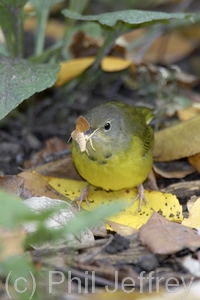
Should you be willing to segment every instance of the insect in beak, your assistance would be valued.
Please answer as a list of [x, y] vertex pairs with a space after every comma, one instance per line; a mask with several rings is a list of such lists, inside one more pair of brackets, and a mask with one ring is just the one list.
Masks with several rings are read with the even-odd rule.
[[79, 146], [81, 152], [86, 152], [89, 157], [89, 153], [87, 147], [87, 142], [89, 141], [90, 144], [92, 149], [95, 151], [96, 151], [93, 145], [91, 137], [100, 129], [98, 128], [92, 132], [89, 122], [83, 117], [81, 115], [77, 120], [76, 124], [76, 128], [71, 134], [72, 139], [76, 141]]

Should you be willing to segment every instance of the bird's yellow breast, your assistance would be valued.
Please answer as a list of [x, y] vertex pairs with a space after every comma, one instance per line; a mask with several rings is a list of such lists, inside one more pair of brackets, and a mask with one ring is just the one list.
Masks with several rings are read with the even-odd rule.
[[[151, 150], [144, 155], [143, 154], [143, 146], [142, 142], [138, 137], [134, 137], [128, 148], [119, 150], [121, 152], [115, 152], [115, 149], [107, 155], [102, 156], [97, 153], [93, 152], [90, 156], [85, 152], [80, 152], [80, 151], [74, 140], [72, 146], [72, 150], [73, 160], [76, 168], [81, 176], [87, 181], [91, 184], [95, 186], [100, 187], [106, 190], [119, 190], [124, 188], [128, 188], [135, 187], [142, 183], [147, 177], [151, 169], [152, 165], [152, 152]], [[99, 148], [98, 151], [102, 151]]]

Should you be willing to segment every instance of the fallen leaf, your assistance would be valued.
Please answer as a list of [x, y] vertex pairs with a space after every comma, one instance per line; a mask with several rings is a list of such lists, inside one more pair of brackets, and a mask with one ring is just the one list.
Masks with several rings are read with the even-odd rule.
[[163, 216], [155, 212], [153, 214], [146, 224], [141, 227], [139, 231], [139, 238], [142, 244], [147, 247], [150, 251], [156, 254], [167, 255], [176, 253], [186, 248], [194, 252], [200, 247], [200, 236], [192, 229], [180, 224], [166, 220]]
[[188, 157], [189, 164], [190, 163], [199, 173], [200, 171], [200, 153], [196, 153], [198, 154]]
[[163, 130], [161, 130], [155, 133], [155, 140], [153, 152], [154, 160], [157, 161], [169, 161], [186, 157], [196, 154], [200, 152], [200, 137], [199, 133], [200, 123], [200, 116], [191, 119], [187, 121], [179, 123], [178, 125], [172, 126]]
[[16, 195], [16, 196], [20, 197], [22, 194], [24, 187], [24, 179], [16, 175], [8, 175], [4, 176], [0, 176], [0, 187], [1, 189], [9, 192]]
[[[137, 210], [139, 206], [139, 199], [135, 204], [131, 205], [137, 194], [137, 189], [126, 189], [112, 192], [108, 192], [92, 186], [90, 186], [88, 197], [90, 204], [90, 208], [84, 201], [82, 204], [82, 208], [89, 210], [93, 210], [100, 205], [107, 205], [108, 207], [113, 203], [124, 200], [127, 204], [127, 208], [122, 211], [114, 217], [110, 217], [109, 220], [113, 222], [134, 228], [140, 228], [144, 224], [145, 224], [152, 214], [153, 210], [161, 212], [167, 219], [174, 220], [181, 223], [182, 217], [182, 208], [177, 199], [174, 195], [162, 193], [157, 191], [145, 191], [145, 196], [148, 202], [148, 207], [143, 204], [142, 211], [136, 214]], [[84, 181], [79, 181], [56, 178], [44, 177], [52, 187], [59, 191], [59, 192], [72, 200], [80, 196], [81, 191], [86, 187], [88, 183]]]
[[82, 179], [75, 168], [71, 155], [68, 155], [68, 156], [61, 159], [44, 164], [45, 165], [35, 167], [35, 172], [42, 175], [47, 176], [61, 178], [67, 178], [77, 180], [82, 180]]
[[67, 143], [63, 142], [62, 140], [56, 137], [55, 137], [46, 141], [45, 146], [45, 148], [44, 148], [35, 154], [33, 155], [31, 159], [24, 162], [24, 167], [29, 169], [30, 168], [31, 168], [42, 163], [48, 162], [53, 155], [54, 159], [57, 157], [55, 156], [61, 154], [66, 150], [72, 149], [71, 148], [71, 146]]
[[192, 196], [191, 196], [189, 200], [188, 200], [186, 205], [187, 205], [188, 212], [190, 212], [192, 207], [197, 200], [198, 198], [198, 196], [194, 195]]
[[185, 26], [187, 27], [183, 26], [181, 29], [181, 33], [183, 37], [184, 36], [187, 39], [192, 41], [194, 43], [199, 44], [200, 38], [199, 25], [198, 23], [196, 24], [192, 24], [189, 26]]
[[187, 56], [196, 48], [195, 44], [191, 41], [183, 37], [179, 31], [177, 31], [179, 30], [164, 34], [157, 39], [156, 40], [150, 47], [146, 53], [143, 58], [143, 61], [154, 63], [160, 63], [168, 65], [180, 60]]
[[192, 228], [196, 228], [200, 227], [200, 197], [194, 202], [192, 207], [190, 207], [189, 216], [188, 218], [184, 218], [182, 222], [183, 225], [188, 226]]
[[[45, 197], [33, 197], [23, 201], [24, 203], [30, 207], [34, 212], [39, 213], [49, 209], [59, 209], [59, 212], [54, 213], [46, 219], [45, 224], [46, 228], [55, 230], [60, 229], [66, 225], [70, 221], [75, 218], [75, 214], [72, 210], [71, 205], [64, 201], [58, 199], [54, 199]], [[64, 239], [54, 241], [50, 241], [47, 243], [35, 245], [32, 246], [36, 249], [57, 248], [55, 247], [61, 246], [60, 244], [68, 245], [72, 246], [78, 245], [81, 243], [88, 243], [94, 240], [93, 234], [89, 229], [85, 229], [80, 233], [78, 237], [71, 233], [67, 233]], [[28, 233], [30, 234], [34, 233], [37, 229], [37, 222], [31, 221], [33, 222], [24, 223], [23, 226]]]
[[188, 107], [184, 109], [180, 110], [177, 111], [177, 115], [179, 119], [179, 120], [184, 121], [186, 121], [190, 119], [199, 115], [200, 113], [200, 108], [192, 106]]
[[[102, 47], [104, 40], [102, 37], [95, 38], [95, 37], [88, 34], [82, 31], [79, 31], [74, 35], [71, 43], [68, 48], [68, 49], [70, 53], [73, 58], [87, 57], [92, 56], [96, 56], [100, 48]], [[125, 58], [126, 50], [124, 46], [120, 46], [119, 44], [115, 44], [111, 50], [108, 54], [110, 56]]]
[[177, 196], [177, 197], [181, 197], [188, 198], [188, 200], [191, 196], [198, 195], [200, 194], [200, 180], [193, 180], [195, 181], [190, 181], [180, 182], [173, 184], [170, 185], [163, 189], [161, 190], [167, 193], [171, 193]]
[[155, 162], [153, 166], [153, 170], [158, 174], [165, 178], [183, 178], [187, 175], [192, 174], [195, 170], [187, 161], [177, 160], [178, 161], [164, 162]]
[[131, 61], [121, 58], [109, 56], [107, 57], [106, 57], [102, 60], [101, 65], [102, 70], [106, 72], [115, 72], [123, 70], [131, 66], [135, 66], [134, 65]]
[[[190, 54], [197, 47], [197, 43], [187, 37], [183, 34], [181, 29], [177, 29], [167, 33], [163, 34], [156, 39], [150, 46], [147, 50], [142, 58], [143, 62], [153, 63], [158, 64], [156, 63], [161, 63], [167, 65], [171, 64], [182, 59]], [[142, 28], [130, 32], [118, 38], [117, 41], [120, 45], [126, 46], [128, 50], [127, 53], [127, 57], [133, 61], [137, 58], [137, 54], [141, 47], [137, 47], [137, 51], [131, 49], [131, 44], [137, 39], [146, 37], [146, 30]]]
[[19, 227], [15, 229], [10, 229], [2, 227], [0, 227], [0, 240], [1, 248], [0, 257], [0, 261], [6, 260], [9, 256], [19, 255], [24, 253], [23, 244], [25, 240], [26, 236], [26, 234], [25, 230], [21, 227]]
[[[86, 69], [92, 65], [95, 60], [95, 57], [85, 57], [83, 58], [77, 58], [69, 61], [63, 62], [61, 64], [61, 68], [58, 74], [58, 79], [55, 84], [56, 88], [63, 85], [72, 79], [77, 77], [83, 73]], [[101, 62], [101, 67], [103, 71], [110, 72], [115, 72], [123, 70], [134, 64], [126, 59], [115, 57], [110, 56], [108, 57], [104, 57]]]
[[73, 37], [71, 44], [69, 45], [68, 49], [70, 53], [73, 58], [85, 57], [92, 56], [96, 56], [100, 47], [101, 47], [103, 43], [103, 39], [101, 38], [96, 38], [81, 31], [78, 31]]
[[92, 65], [95, 60], [95, 57], [87, 57], [83, 58], [78, 58], [65, 62], [63, 62], [60, 64], [61, 68], [58, 74], [58, 79], [55, 84], [55, 85], [53, 86], [58, 87], [63, 85], [72, 79], [77, 77], [83, 73], [86, 69]]
[[105, 222], [99, 222], [97, 225], [90, 227], [90, 229], [94, 236], [102, 237], [106, 237], [108, 235], [105, 224], [103, 223]]
[[40, 175], [34, 174], [30, 172], [22, 172], [17, 176], [24, 179], [24, 185], [23, 190], [21, 193], [21, 197], [23, 197], [25, 199], [33, 197], [41, 196], [45, 196], [51, 198], [55, 199], [54, 198], [62, 200], [68, 200], [63, 195], [59, 194], [59, 192], [53, 189]]
[[133, 234], [139, 230], [132, 227], [126, 225], [120, 224], [119, 223], [107, 220], [106, 221], [107, 226], [108, 224], [107, 228], [109, 231], [109, 226], [111, 231], [114, 231], [123, 236], [128, 236], [132, 234]]

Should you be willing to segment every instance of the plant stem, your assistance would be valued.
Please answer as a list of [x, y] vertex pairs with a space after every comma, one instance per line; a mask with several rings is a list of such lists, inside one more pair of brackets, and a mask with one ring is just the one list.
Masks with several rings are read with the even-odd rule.
[[43, 7], [45, 8], [38, 12], [38, 20], [37, 33], [37, 37], [35, 49], [35, 55], [37, 56], [42, 54], [44, 46], [45, 37], [45, 33], [46, 25], [48, 17], [49, 11], [48, 6], [47, 8]]
[[[72, 19], [66, 18], [65, 24], [65, 28], [62, 40], [63, 40], [63, 49], [60, 50], [66, 49], [69, 44], [71, 40], [72, 35], [74, 32], [76, 20], [74, 19]], [[84, 10], [85, 8], [88, 4], [90, 0], [70, 0], [69, 6], [69, 10], [76, 12], [81, 14]]]
[[110, 51], [116, 39], [116, 37], [113, 33], [112, 31], [110, 32], [109, 32], [105, 40], [104, 44], [100, 49], [96, 57], [96, 59], [92, 66], [80, 76], [71, 81], [68, 86], [67, 91], [70, 92], [75, 89], [84, 89], [89, 86], [87, 85], [90, 83], [91, 83], [96, 76], [98, 72], [100, 63], [104, 56], [106, 56]]
[[23, 23], [23, 11], [20, 9], [19, 13], [16, 16], [16, 20], [15, 25], [16, 23], [15, 34], [15, 43], [16, 55], [18, 58], [22, 58], [23, 57], [24, 41]]
[[96, 59], [90, 69], [89, 67], [88, 73], [91, 74], [95, 72], [96, 72], [99, 67], [100, 63], [103, 58], [104, 57], [109, 53], [113, 46], [116, 39], [116, 37], [112, 30], [107, 36], [104, 42], [104, 45], [100, 48], [96, 57]]

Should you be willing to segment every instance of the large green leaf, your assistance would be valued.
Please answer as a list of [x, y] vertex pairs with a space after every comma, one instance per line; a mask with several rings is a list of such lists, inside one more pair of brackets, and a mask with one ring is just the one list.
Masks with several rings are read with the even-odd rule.
[[151, 25], [160, 22], [165, 22], [171, 19], [181, 19], [186, 17], [187, 15], [183, 13], [176, 13], [154, 12], [149, 11], [131, 10], [117, 11], [115, 12], [105, 13], [97, 15], [92, 15], [84, 16], [66, 9], [61, 12], [66, 16], [66, 17], [79, 20], [88, 21], [94, 21], [98, 22], [102, 25], [104, 25], [110, 27], [115, 27], [119, 25], [121, 26], [123, 24], [127, 26], [127, 29], [131, 27], [136, 28]]
[[6, 115], [13, 109], [19, 105], [22, 101], [28, 98], [35, 93], [43, 90], [53, 85], [57, 79], [57, 74], [60, 68], [58, 65], [42, 64], [35, 64], [26, 60], [22, 59], [11, 58], [3, 56], [0, 56], [0, 114], [0, 120]]

